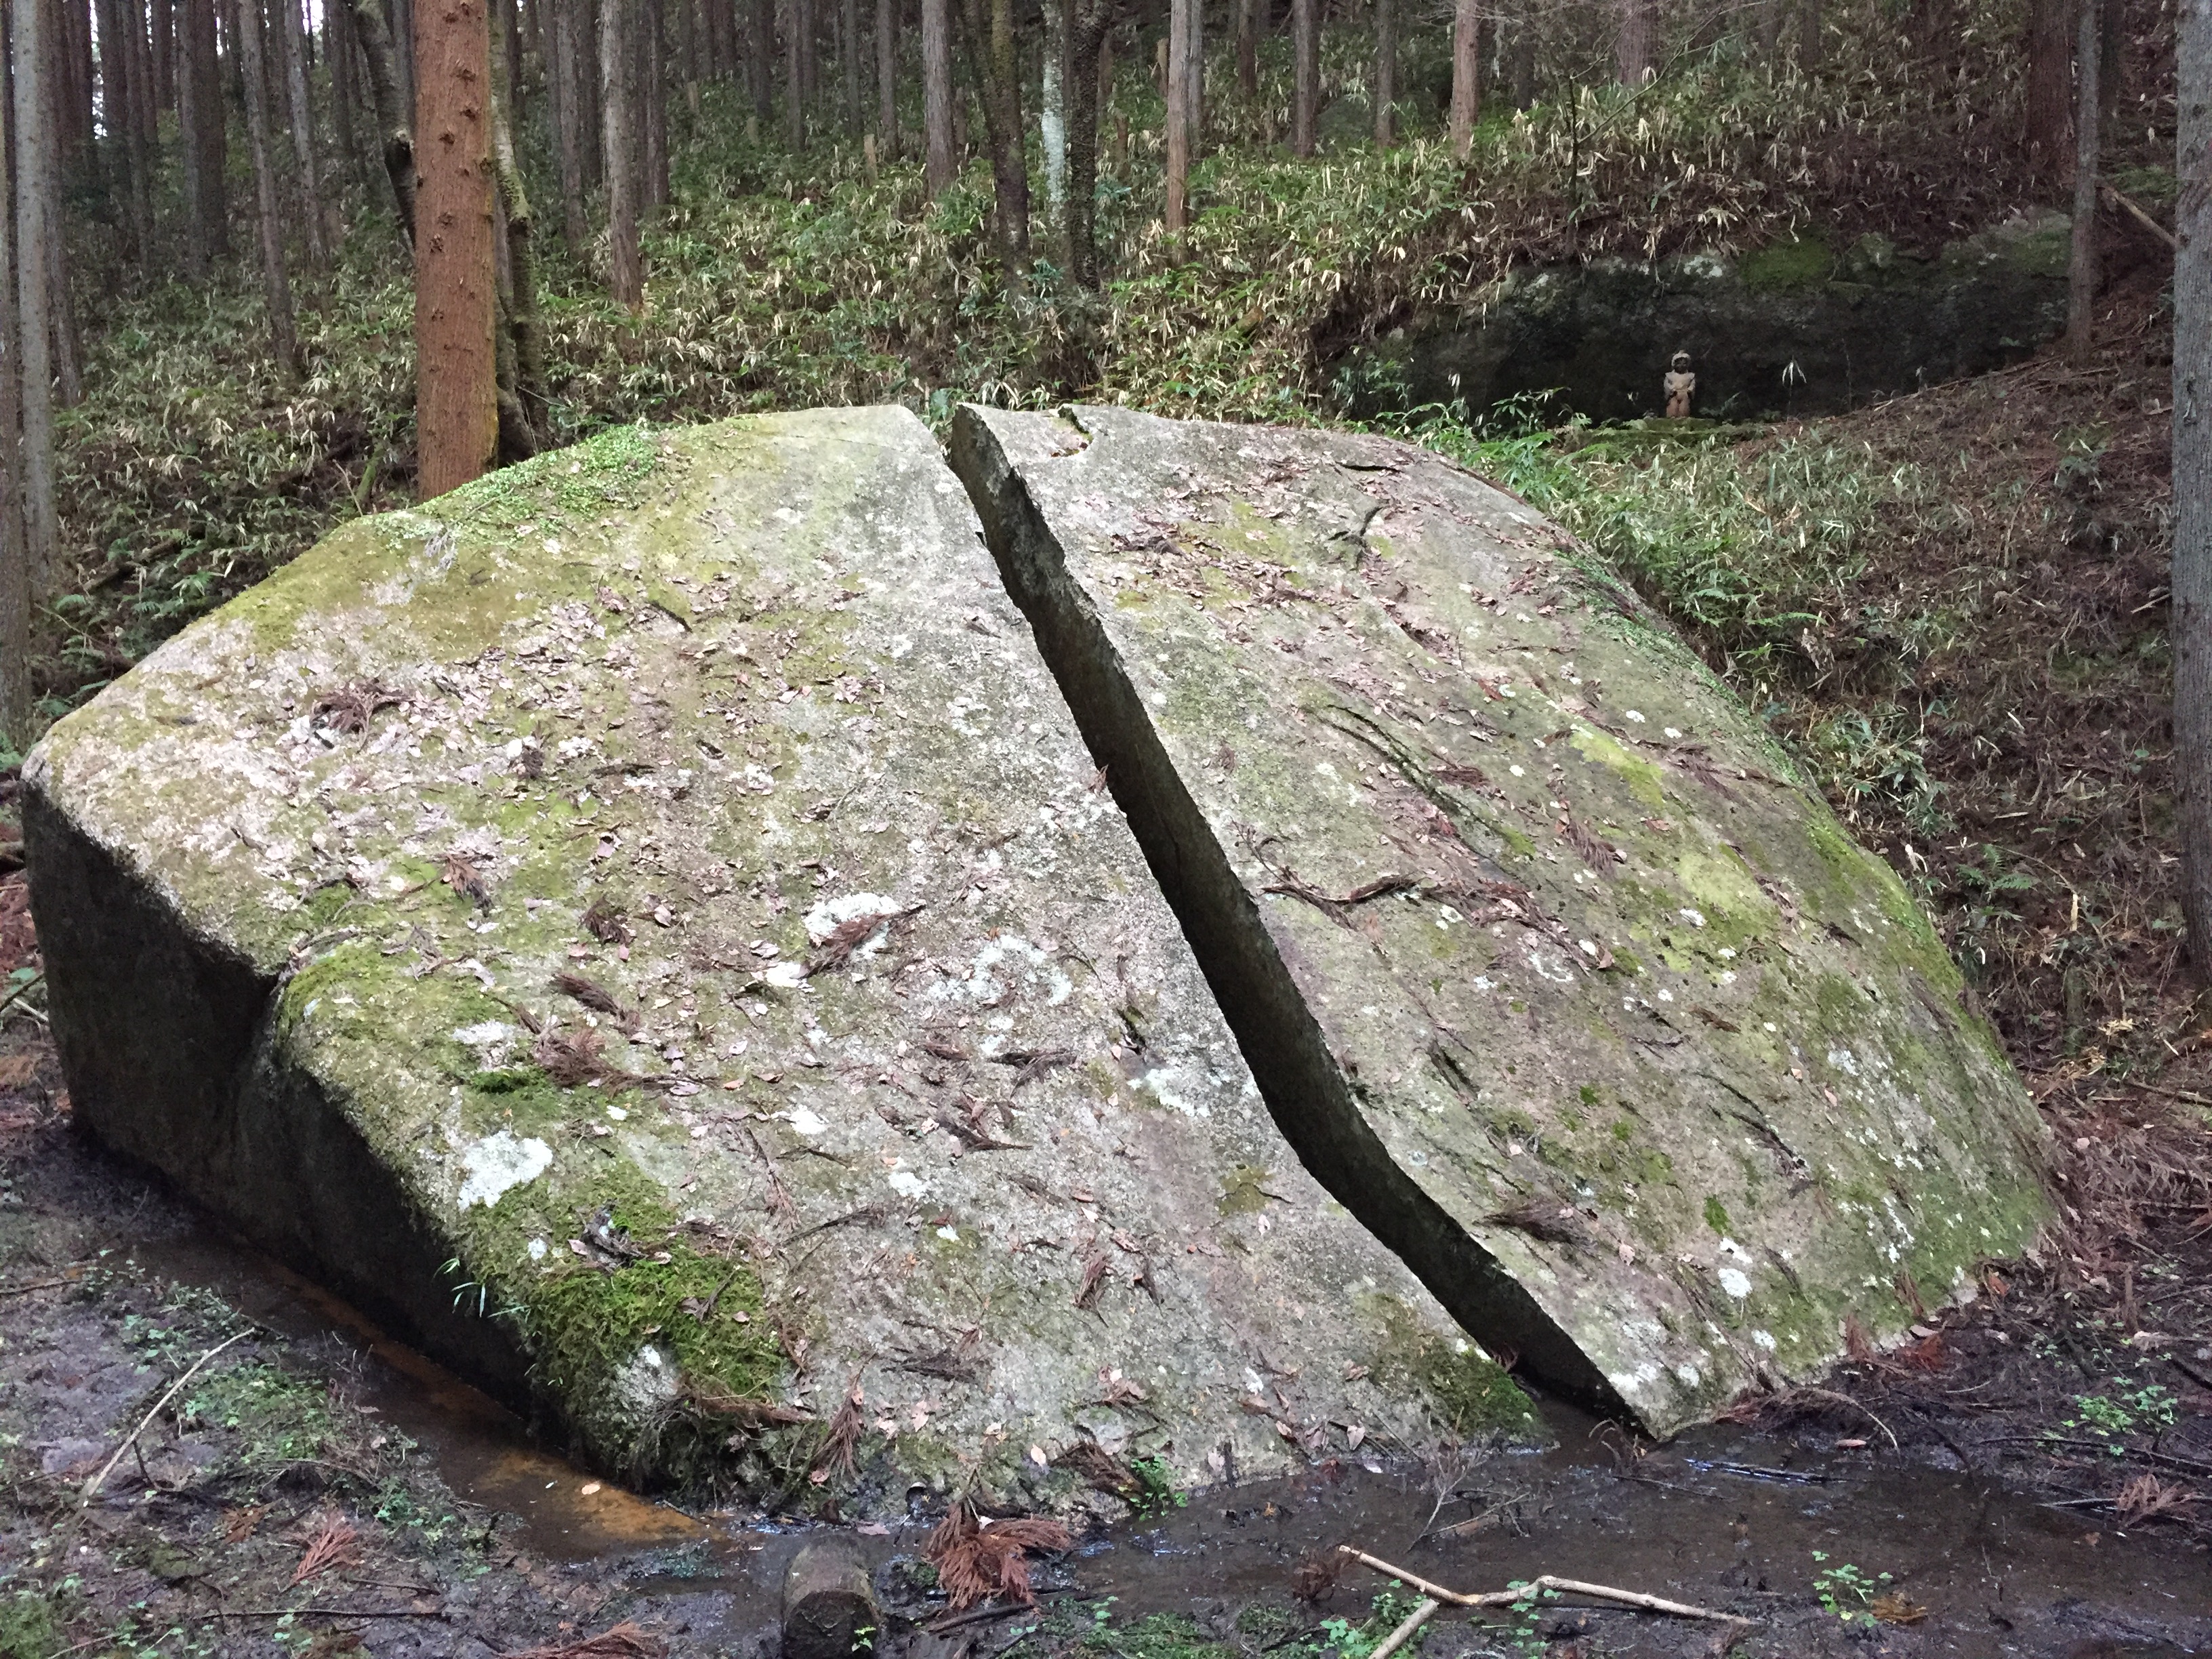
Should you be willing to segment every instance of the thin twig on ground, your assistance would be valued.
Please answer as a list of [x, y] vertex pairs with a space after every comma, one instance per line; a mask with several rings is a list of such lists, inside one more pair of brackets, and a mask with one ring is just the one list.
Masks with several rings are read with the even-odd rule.
[[252, 1333], [252, 1327], [236, 1333], [203, 1354], [161, 1397], [153, 1407], [144, 1415], [102, 1468], [87, 1483], [79, 1498], [80, 1508], [89, 1504], [121, 1459], [158, 1415], [208, 1362], [236, 1342]]

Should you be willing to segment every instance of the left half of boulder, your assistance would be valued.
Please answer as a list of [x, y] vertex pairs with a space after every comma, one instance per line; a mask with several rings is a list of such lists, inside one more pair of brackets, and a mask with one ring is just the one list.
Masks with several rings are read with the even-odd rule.
[[171, 643], [55, 729], [26, 769], [33, 896], [76, 1111], [90, 1129], [554, 1430], [594, 1466], [653, 1484], [710, 1476], [766, 1502], [827, 1489], [854, 1512], [902, 1506], [913, 1480], [1050, 1508], [1336, 1452], [1536, 1432], [1527, 1403], [1409, 1273], [1306, 1174], [1282, 1138], [985, 550], [969, 502], [921, 424], [900, 410], [764, 416], [666, 434], [626, 429], [482, 480], [422, 510], [356, 522]]

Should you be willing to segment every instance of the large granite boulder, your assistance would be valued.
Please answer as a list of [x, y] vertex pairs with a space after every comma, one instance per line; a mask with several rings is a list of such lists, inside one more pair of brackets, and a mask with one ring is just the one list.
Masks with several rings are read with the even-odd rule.
[[1304, 1161], [1494, 1352], [1514, 1349], [1528, 1372], [1662, 1431], [1713, 1411], [1747, 1384], [1812, 1377], [1847, 1350], [1894, 1340], [1930, 1306], [1973, 1294], [1979, 1263], [2026, 1244], [2045, 1217], [2039, 1121], [1930, 927], [1889, 867], [1855, 844], [1765, 733], [1674, 637], [1526, 505], [1428, 452], [1374, 437], [1178, 423], [1107, 408], [1020, 414], [965, 408], [956, 419], [952, 457], [981, 508], [994, 550], [1285, 1132]]
[[176, 640], [54, 729], [27, 768], [27, 834], [56, 1032], [81, 1121], [506, 1399], [532, 1407], [595, 1465], [648, 1481], [709, 1476], [769, 1502], [836, 1493], [848, 1512], [902, 1504], [915, 1479], [1030, 1504], [1276, 1468], [1303, 1456], [1534, 1431], [1526, 1401], [1403, 1266], [1303, 1168], [1279, 1131], [981, 540], [967, 495], [912, 415], [875, 409], [765, 417], [660, 435], [626, 430], [484, 479], [422, 510], [358, 521]]

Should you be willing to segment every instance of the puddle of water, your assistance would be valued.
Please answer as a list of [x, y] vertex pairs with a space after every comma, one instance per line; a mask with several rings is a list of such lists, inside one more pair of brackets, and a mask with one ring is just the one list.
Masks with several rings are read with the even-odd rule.
[[[1882, 1574], [1928, 1613], [1947, 1652], [1996, 1656], [2051, 1644], [2014, 1636], [2081, 1602], [2085, 1637], [2131, 1626], [2144, 1638], [2188, 1630], [2197, 1650], [2212, 1650], [2212, 1581], [2200, 1553], [2154, 1534], [2117, 1534], [2006, 1490], [1995, 1480], [1856, 1454], [1821, 1456], [1719, 1425], [1690, 1432], [1663, 1449], [1635, 1448], [1615, 1431], [1555, 1406], [1556, 1449], [1469, 1463], [1433, 1526], [1483, 1516], [1480, 1528], [1419, 1541], [1438, 1505], [1436, 1483], [1335, 1462], [1292, 1479], [1199, 1492], [1166, 1515], [1128, 1521], [1079, 1547], [1062, 1582], [1087, 1596], [1114, 1596], [1115, 1620], [1283, 1596], [1298, 1565], [1351, 1542], [1433, 1581], [1467, 1590], [1493, 1589], [1547, 1572], [1711, 1604], [1738, 1598], [1788, 1613], [1811, 1606], [1823, 1566]], [[726, 1640], [771, 1626], [783, 1571], [806, 1534], [718, 1515], [698, 1518], [600, 1481], [533, 1444], [514, 1414], [419, 1354], [390, 1340], [346, 1304], [265, 1257], [202, 1236], [140, 1242], [139, 1261], [165, 1276], [210, 1289], [270, 1327], [302, 1341], [339, 1341], [360, 1358], [357, 1396], [422, 1447], [458, 1496], [520, 1517], [519, 1544], [543, 1559], [571, 1562], [659, 1553], [657, 1570], [635, 1584], [667, 1620]], [[1352, 1565], [1322, 1613], [1359, 1616], [1382, 1579]], [[917, 1551], [928, 1528], [915, 1522], [859, 1539], [875, 1565]]]

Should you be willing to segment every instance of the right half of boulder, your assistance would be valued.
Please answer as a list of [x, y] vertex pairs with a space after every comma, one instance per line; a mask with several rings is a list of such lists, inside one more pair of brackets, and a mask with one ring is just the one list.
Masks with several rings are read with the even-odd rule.
[[1981, 1264], [2029, 1243], [2048, 1212], [2040, 1121], [1936, 935], [1892, 869], [1855, 842], [1769, 736], [1667, 629], [1526, 504], [1425, 450], [1370, 436], [1179, 422], [1089, 406], [1050, 416], [963, 408], [952, 447], [1000, 564], [1190, 941], [1279, 1124], [1311, 1170], [1413, 1267], [1466, 1328], [1538, 1377], [1662, 1433], [1713, 1411], [1745, 1387], [1811, 1376], [1846, 1352], [1898, 1340], [1933, 1306], [1972, 1295]]

